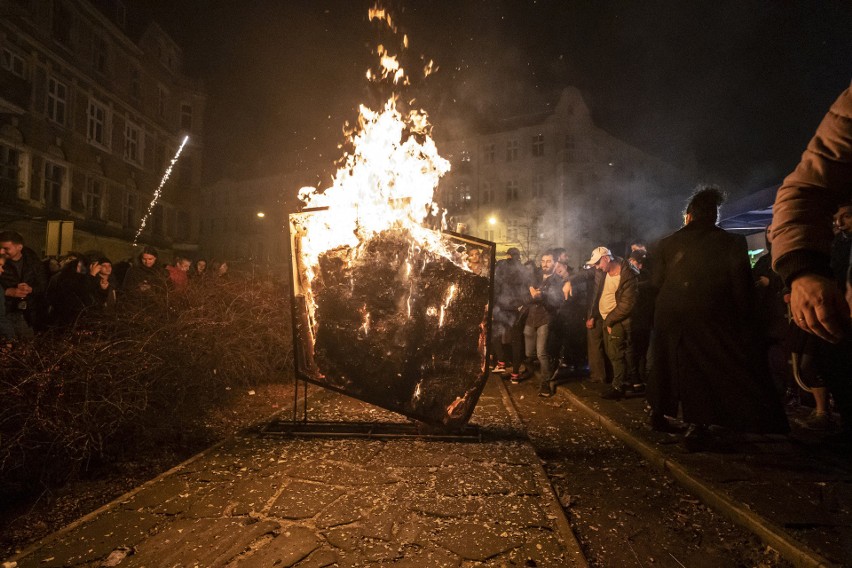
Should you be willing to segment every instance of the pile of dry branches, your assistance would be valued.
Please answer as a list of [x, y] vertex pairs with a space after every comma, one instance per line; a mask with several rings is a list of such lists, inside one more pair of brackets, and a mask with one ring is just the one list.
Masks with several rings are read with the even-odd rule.
[[153, 296], [142, 302], [122, 302], [112, 311], [95, 310], [83, 313], [72, 328], [47, 332], [30, 341], [0, 347], [0, 484], [56, 484], [88, 468], [93, 461], [108, 460], [126, 450], [169, 441], [174, 442], [204, 426], [205, 417], [233, 394], [264, 383], [290, 381], [292, 349], [288, 294], [286, 288], [272, 283], [235, 278], [192, 286], [184, 292]]

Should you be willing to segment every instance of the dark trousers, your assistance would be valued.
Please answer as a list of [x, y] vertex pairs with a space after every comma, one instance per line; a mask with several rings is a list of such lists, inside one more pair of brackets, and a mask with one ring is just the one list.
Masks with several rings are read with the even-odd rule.
[[604, 340], [604, 329], [601, 319], [595, 319], [594, 325], [591, 329], [587, 329], [587, 346], [590, 375], [590, 380], [601, 382], [607, 382], [608, 376], [611, 376], [611, 371], [606, 355]]
[[613, 389], [624, 389], [632, 386], [637, 380], [637, 376], [635, 364], [635, 357], [633, 352], [632, 337], [629, 320], [611, 325], [609, 331], [604, 327], [606, 354], [613, 369], [612, 384]]

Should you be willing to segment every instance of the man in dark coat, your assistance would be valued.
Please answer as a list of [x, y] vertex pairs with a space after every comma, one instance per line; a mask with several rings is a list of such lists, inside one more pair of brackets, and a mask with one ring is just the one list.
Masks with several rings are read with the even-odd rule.
[[0, 253], [6, 258], [5, 269], [0, 278], [0, 283], [4, 292], [6, 316], [13, 324], [18, 338], [27, 338], [33, 336], [34, 331], [43, 327], [45, 310], [44, 297], [47, 287], [47, 275], [43, 264], [35, 251], [25, 246], [23, 237], [15, 231], [1, 231], [0, 236]]
[[753, 285], [745, 237], [728, 233], [716, 226], [719, 205], [723, 202], [723, 193], [716, 188], [705, 188], [694, 194], [687, 208], [684, 227], [660, 241], [652, 256], [655, 268], [653, 276], [658, 293], [655, 310], [654, 365], [648, 389], [648, 398], [652, 408], [652, 427], [663, 427], [664, 415], [675, 416], [680, 403], [684, 421], [692, 425], [684, 441], [688, 450], [704, 449], [710, 439], [706, 425], [717, 425], [744, 432], [781, 433], [789, 429], [779, 396], [774, 392], [764, 359], [760, 356], [752, 325]]

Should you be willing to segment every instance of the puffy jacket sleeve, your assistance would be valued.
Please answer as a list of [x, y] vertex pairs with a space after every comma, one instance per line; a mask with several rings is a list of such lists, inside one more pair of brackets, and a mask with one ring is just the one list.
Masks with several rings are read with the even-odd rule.
[[831, 217], [841, 202], [852, 194], [852, 93], [849, 88], [838, 97], [822, 121], [794, 171], [788, 175], [777, 192], [773, 213], [771, 236], [773, 248], [773, 269], [789, 284], [797, 276], [804, 273], [814, 273], [830, 276], [830, 244], [832, 240]]

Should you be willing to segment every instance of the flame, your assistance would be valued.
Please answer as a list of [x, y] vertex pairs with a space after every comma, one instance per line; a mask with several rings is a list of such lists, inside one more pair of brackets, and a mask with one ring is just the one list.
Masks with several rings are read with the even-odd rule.
[[446, 310], [451, 302], [455, 294], [456, 288], [455, 284], [452, 284], [449, 288], [447, 294], [443, 303], [440, 309], [439, 322], [439, 327], [442, 327], [443, 325]]

